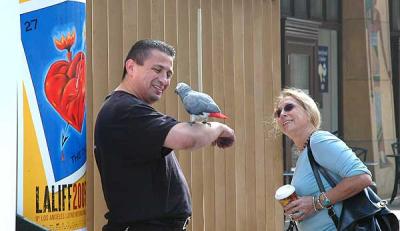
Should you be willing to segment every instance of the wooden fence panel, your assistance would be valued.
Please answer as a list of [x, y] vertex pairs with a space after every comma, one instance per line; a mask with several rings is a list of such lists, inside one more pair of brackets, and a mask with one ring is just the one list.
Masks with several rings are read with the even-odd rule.
[[[93, 129], [96, 117], [105, 96], [117, 86], [121, 79], [124, 58], [135, 41], [146, 38], [165, 40], [176, 48], [177, 54], [174, 64], [174, 74], [170, 87], [160, 101], [154, 105], [157, 109], [182, 121], [188, 121], [189, 117], [173, 90], [178, 82], [186, 82], [197, 90], [201, 85], [204, 92], [212, 96], [229, 119], [215, 121], [224, 122], [235, 129], [237, 140], [234, 147], [224, 150], [213, 147], [207, 147], [193, 152], [185, 151], [178, 152], [178, 157], [191, 190], [193, 202], [193, 218], [190, 230], [196, 231], [251, 230], [282, 230], [283, 219], [281, 206], [274, 200], [275, 189], [282, 184], [282, 172], [283, 162], [281, 136], [275, 138], [270, 135], [270, 124], [274, 98], [281, 89], [280, 66], [280, 10], [279, 1], [272, 0], [97, 0], [88, 2], [88, 71], [88, 152], [91, 156], [88, 160], [88, 189], [88, 230], [100, 230], [105, 223], [104, 214], [106, 210], [97, 168], [93, 158]], [[198, 77], [198, 17], [199, 8], [201, 9], [202, 83]]]

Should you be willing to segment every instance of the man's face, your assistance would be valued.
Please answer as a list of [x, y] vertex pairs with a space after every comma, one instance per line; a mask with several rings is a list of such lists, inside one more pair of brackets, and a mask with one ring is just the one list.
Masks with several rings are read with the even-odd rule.
[[150, 54], [144, 62], [142, 66], [136, 63], [134, 64], [133, 75], [135, 83], [135, 93], [139, 95], [136, 95], [150, 105], [160, 99], [163, 93], [168, 87], [170, 84], [173, 72], [173, 58], [162, 52], [155, 49], [153, 49]]

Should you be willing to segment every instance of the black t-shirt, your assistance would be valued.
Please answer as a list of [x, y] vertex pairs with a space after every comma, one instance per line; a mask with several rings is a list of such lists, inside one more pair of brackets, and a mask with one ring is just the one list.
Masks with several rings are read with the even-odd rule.
[[191, 215], [191, 203], [189, 190], [186, 181], [173, 150], [163, 146], [166, 137], [171, 128], [178, 123], [175, 119], [157, 112], [156, 110], [133, 95], [122, 91], [116, 91], [107, 97], [99, 113], [96, 121], [94, 138], [95, 146], [95, 156], [101, 179], [105, 200], [109, 211], [105, 216], [110, 222], [125, 223], [158, 219], [185, 218]]

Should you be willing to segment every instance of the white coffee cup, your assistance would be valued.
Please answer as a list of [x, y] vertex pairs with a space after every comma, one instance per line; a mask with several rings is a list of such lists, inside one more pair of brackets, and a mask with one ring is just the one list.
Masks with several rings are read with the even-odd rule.
[[298, 198], [296, 193], [295, 191], [295, 187], [291, 185], [287, 184], [282, 186], [276, 190], [275, 199], [279, 201], [280, 204], [284, 207], [290, 203]]

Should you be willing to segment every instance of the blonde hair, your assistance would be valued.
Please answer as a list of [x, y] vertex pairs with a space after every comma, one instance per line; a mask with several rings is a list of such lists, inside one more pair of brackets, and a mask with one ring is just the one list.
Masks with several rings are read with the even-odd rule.
[[[284, 98], [289, 96], [296, 100], [303, 108], [309, 116], [310, 120], [310, 121], [315, 128], [315, 129], [319, 129], [321, 124], [321, 117], [320, 112], [316, 103], [309, 95], [302, 90], [297, 88], [286, 88], [281, 91], [280, 95], [276, 98], [274, 105], [274, 115], [278, 107], [278, 105]], [[279, 129], [276, 122], [276, 119], [273, 115], [273, 122], [275, 126], [275, 129]]]

